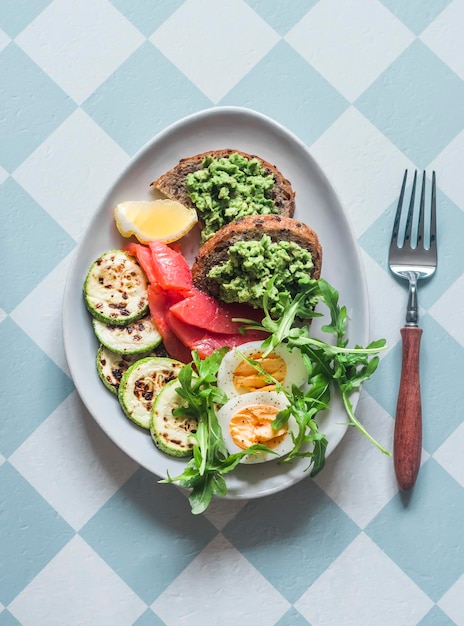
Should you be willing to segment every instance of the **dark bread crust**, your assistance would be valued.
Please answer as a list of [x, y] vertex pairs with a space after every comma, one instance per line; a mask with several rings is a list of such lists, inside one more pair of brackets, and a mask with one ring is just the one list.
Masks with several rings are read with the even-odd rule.
[[295, 194], [290, 183], [275, 166], [257, 156], [248, 154], [239, 150], [229, 149], [220, 149], [206, 152], [182, 159], [176, 166], [151, 183], [151, 186], [160, 191], [169, 198], [177, 201], [190, 208], [194, 208], [187, 191], [185, 183], [187, 175], [200, 169], [204, 158], [210, 156], [217, 159], [237, 153], [248, 159], [258, 159], [266, 171], [266, 175], [272, 174], [276, 183], [268, 196], [274, 201], [279, 214], [290, 217], [294, 215], [295, 205], [294, 198]]
[[223, 227], [204, 244], [200, 247], [198, 255], [192, 267], [192, 276], [195, 287], [217, 298], [219, 294], [219, 286], [216, 280], [208, 278], [209, 271], [215, 266], [226, 262], [228, 248], [238, 241], [249, 241], [260, 240], [263, 235], [268, 235], [272, 241], [292, 241], [311, 253], [314, 266], [311, 276], [315, 279], [320, 278], [322, 263], [322, 249], [316, 232], [304, 223], [289, 217], [278, 215], [267, 215], [263, 216], [249, 216], [241, 218]]

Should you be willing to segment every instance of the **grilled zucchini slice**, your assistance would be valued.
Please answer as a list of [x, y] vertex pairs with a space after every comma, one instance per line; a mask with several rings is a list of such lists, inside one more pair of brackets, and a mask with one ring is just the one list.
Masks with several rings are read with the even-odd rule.
[[148, 297], [147, 293], [148, 281], [144, 272], [134, 257], [121, 250], [110, 250], [99, 257], [91, 266], [84, 283], [84, 295], [86, 306], [93, 317], [108, 324], [117, 325], [126, 325], [148, 314]]
[[196, 433], [198, 426], [198, 422], [195, 418], [175, 416], [173, 414], [174, 409], [181, 407], [183, 403], [183, 400], [176, 391], [181, 385], [177, 379], [166, 384], [158, 395], [153, 406], [151, 418], [150, 430], [151, 436], [156, 446], [163, 452], [171, 456], [178, 457], [191, 457], [195, 440], [192, 434]]
[[125, 326], [120, 326], [111, 324], [107, 324], [97, 319], [93, 319], [93, 325], [94, 331], [101, 344], [116, 354], [125, 355], [134, 355], [146, 353], [155, 349], [161, 343], [162, 338], [150, 315], [148, 315]]
[[97, 353], [96, 362], [98, 375], [105, 386], [108, 390], [117, 395], [120, 382], [124, 374], [130, 366], [140, 357], [136, 356], [116, 354], [101, 344]]
[[162, 343], [153, 350], [141, 355], [137, 354], [131, 355], [124, 355], [116, 353], [101, 345], [98, 350], [96, 359], [98, 375], [107, 389], [117, 396], [120, 383], [124, 374], [131, 365], [142, 358], [145, 358], [149, 356], [168, 357], [167, 353]]
[[129, 367], [123, 376], [118, 391], [118, 397], [122, 408], [126, 416], [144, 429], [150, 429], [151, 413], [153, 403], [165, 384], [177, 378], [179, 372], [185, 364], [170, 358], [154, 357], [146, 357], [137, 361]]

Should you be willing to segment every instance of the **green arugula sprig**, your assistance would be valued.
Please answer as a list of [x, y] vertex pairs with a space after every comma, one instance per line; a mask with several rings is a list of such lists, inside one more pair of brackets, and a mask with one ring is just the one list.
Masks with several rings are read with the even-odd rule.
[[314, 476], [322, 470], [325, 464], [325, 455], [328, 442], [325, 434], [319, 432], [319, 427], [316, 417], [321, 410], [327, 409], [330, 393], [326, 378], [319, 374], [310, 379], [310, 390], [305, 392], [294, 385], [291, 392], [285, 392], [289, 400], [289, 405], [277, 414], [272, 423], [272, 427], [277, 430], [286, 424], [292, 415], [298, 426], [298, 434], [293, 437], [293, 448], [287, 456], [280, 460], [284, 463], [290, 462], [297, 457], [310, 457], [311, 461], [307, 469], [311, 468], [310, 476]]
[[168, 483], [177, 482], [182, 487], [191, 489], [189, 497], [192, 513], [197, 514], [204, 512], [209, 505], [214, 494], [224, 496], [228, 492], [224, 476], [235, 468], [244, 455], [269, 449], [258, 444], [241, 453], [228, 454], [217, 418], [216, 409], [227, 401], [225, 393], [216, 386], [218, 368], [228, 348], [220, 348], [204, 359], [200, 359], [197, 352], [192, 353], [193, 361], [181, 369], [178, 379], [181, 386], [175, 390], [184, 400], [183, 406], [174, 410], [173, 415], [195, 418], [198, 424], [192, 458], [179, 476], [169, 477], [161, 482]]
[[[270, 334], [263, 343], [265, 350], [264, 355], [268, 354], [278, 345], [284, 342], [290, 350], [295, 347], [299, 348], [309, 364], [316, 369], [326, 382], [334, 382], [340, 394], [350, 424], [356, 428], [383, 453], [390, 456], [389, 452], [369, 434], [361, 422], [356, 417], [350, 397], [352, 393], [359, 390], [363, 382], [370, 378], [377, 368], [379, 361], [378, 353], [385, 348], [385, 339], [372, 342], [366, 347], [356, 346], [352, 348], [348, 347], [348, 340], [346, 336], [348, 317], [346, 307], [339, 305], [339, 293], [328, 282], [321, 278], [317, 280], [308, 280], [300, 285], [300, 292], [291, 300], [289, 293], [282, 293], [279, 298], [283, 313], [277, 318], [271, 317], [265, 296], [264, 301], [264, 317], [260, 325], [250, 320], [241, 319], [245, 329], [264, 330]], [[334, 336], [335, 344], [325, 342], [310, 335], [310, 325], [301, 322], [322, 315], [313, 309], [317, 302], [323, 302], [328, 308], [330, 315], [330, 322], [322, 326], [322, 331]]]
[[330, 383], [329, 379], [325, 374], [318, 372], [316, 367], [302, 354], [308, 373], [308, 390], [302, 390], [293, 384], [290, 392], [282, 384], [265, 370], [260, 362], [244, 355], [237, 347], [236, 353], [245, 361], [255, 368], [260, 376], [270, 385], [274, 385], [276, 391], [285, 395], [288, 401], [288, 406], [279, 412], [271, 423], [272, 428], [277, 431], [288, 423], [290, 416], [294, 418], [299, 430], [295, 436], [292, 431], [293, 447], [289, 454], [282, 458], [280, 462], [287, 463], [297, 457], [310, 457], [311, 461], [307, 469], [311, 468], [310, 476], [314, 476], [323, 469], [325, 462], [325, 454], [328, 443], [326, 436], [320, 432], [316, 416], [322, 410], [329, 408], [330, 391], [329, 387]]

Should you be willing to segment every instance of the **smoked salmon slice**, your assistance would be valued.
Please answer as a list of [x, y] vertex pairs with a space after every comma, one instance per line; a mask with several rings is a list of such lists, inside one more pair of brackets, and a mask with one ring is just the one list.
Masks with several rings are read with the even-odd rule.
[[190, 267], [182, 254], [176, 251], [165, 244], [157, 241], [153, 241], [148, 245], [153, 259], [153, 269], [157, 283], [164, 289], [168, 291], [179, 291], [186, 295], [192, 290], [193, 284]]
[[227, 346], [233, 348], [250, 341], [264, 339], [267, 335], [264, 333], [255, 331], [243, 335], [239, 333], [230, 334], [218, 333], [214, 333], [193, 325], [187, 324], [179, 319], [169, 310], [166, 315], [166, 321], [173, 332], [190, 350], [197, 350], [200, 358], [204, 358], [210, 355], [214, 350]]
[[170, 311], [181, 321], [215, 333], [224, 334], [235, 334], [240, 333], [240, 327], [244, 323], [232, 321], [236, 318], [249, 319], [257, 322], [261, 321], [264, 315], [262, 311], [258, 311], [247, 305], [221, 303], [210, 296], [194, 289], [191, 295], [170, 307]]

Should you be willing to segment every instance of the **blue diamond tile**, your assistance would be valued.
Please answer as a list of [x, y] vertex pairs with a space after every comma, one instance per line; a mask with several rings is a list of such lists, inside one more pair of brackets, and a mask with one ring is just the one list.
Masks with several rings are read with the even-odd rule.
[[0, 187], [0, 204], [2, 215], [2, 244], [0, 248], [0, 267], [8, 267], [8, 273], [2, 272], [0, 279], [0, 307], [10, 313], [50, 271], [76, 246], [75, 242], [10, 176]]
[[183, 4], [185, 0], [171, 0], [168, 2], [154, 2], [151, 0], [138, 0], [135, 4], [133, 0], [111, 0], [112, 4], [145, 35], [148, 37], [169, 18], [172, 13]]
[[[359, 532], [359, 528], [309, 477], [282, 493], [249, 502], [225, 528], [222, 533], [270, 582], [290, 602], [294, 603], [355, 538]], [[298, 575], [303, 571], [305, 576]]]
[[309, 622], [293, 607], [292, 607], [276, 622], [275, 626], [311, 626]]
[[8, 355], [8, 367], [3, 367], [0, 387], [2, 402], [2, 418], [0, 422], [0, 453], [6, 457], [13, 453], [30, 435], [64, 400], [74, 389], [73, 383], [64, 373], [9, 317], [0, 323], [0, 343], [3, 355]]
[[[438, 265], [437, 270], [431, 279], [420, 281], [419, 304], [426, 309], [430, 308], [450, 287], [464, 271], [464, 252], [462, 244], [462, 234], [464, 230], [464, 214], [438, 187], [437, 194], [437, 225]], [[382, 267], [388, 272], [388, 249], [397, 203], [397, 199], [372, 225], [359, 239], [360, 246]], [[407, 292], [407, 281], [395, 278], [392, 273], [392, 280], [397, 280]], [[399, 194], [403, 172], [398, 171], [398, 193]], [[437, 171], [437, 184], [441, 173]], [[405, 197], [409, 199], [409, 187]]]
[[418, 36], [449, 4], [453, 0], [406, 0], [380, 0], [384, 5], [411, 30]]
[[187, 115], [211, 106], [211, 101], [203, 94], [169, 61], [149, 42], [142, 46], [84, 103], [83, 108], [103, 129], [129, 153], [133, 154], [149, 140], [168, 125]]
[[166, 626], [165, 622], [163, 621], [148, 608], [133, 624], [132, 626]]
[[[429, 315], [424, 315], [419, 322], [423, 330], [420, 357], [422, 398], [423, 434], [423, 447], [430, 454], [434, 453], [462, 422], [462, 399], [459, 391], [462, 387], [462, 364], [464, 360], [464, 348], [453, 339], [442, 326]], [[375, 376], [365, 383], [365, 390], [391, 415], [395, 417], [401, 365], [401, 346], [398, 342], [381, 361]], [[398, 328], [398, 340], [400, 336]]]
[[[287, 127], [308, 144], [312, 144], [349, 106], [348, 101], [308, 64], [285, 42], [280, 42], [223, 98], [220, 105], [241, 105], [257, 110], [275, 119]], [[276, 78], [278, 77], [279, 89], [275, 90]]]
[[150, 605], [193, 560], [218, 532], [204, 516], [192, 516], [188, 501], [173, 485], [159, 484], [156, 477], [141, 468], [131, 478], [99, 511], [83, 528], [80, 534], [139, 596]]
[[0, 613], [0, 626], [21, 626], [20, 622], [7, 610], [5, 610]]
[[[464, 82], [420, 41], [416, 40], [361, 96], [354, 104], [363, 114], [419, 167], [424, 168], [440, 153], [464, 126]], [[453, 115], [447, 114], [450, 102], [453, 102]]]
[[[464, 574], [464, 493], [456, 481], [432, 458], [422, 465], [418, 481], [412, 492], [397, 494], [382, 510], [365, 529], [366, 534], [435, 602]], [[441, 538], [446, 538], [447, 549], [443, 549], [444, 544]]]
[[1, 78], [0, 101], [0, 165], [10, 173], [36, 148], [75, 110], [76, 104], [36, 65], [12, 42], [0, 54], [0, 74]]
[[2, 496], [0, 502], [0, 543], [2, 551], [0, 562], [0, 601], [7, 606], [15, 597], [67, 543], [74, 536], [74, 531], [58, 514], [9, 463], [4, 463], [0, 468], [0, 492]]
[[447, 616], [438, 606], [434, 606], [427, 614], [416, 626], [456, 626], [456, 623]]
[[319, 0], [295, 0], [286, 3], [278, 2], [270, 2], [267, 0], [246, 0], [247, 4], [276, 30], [282, 36], [286, 34]]
[[11, 38], [15, 37], [35, 19], [42, 11], [46, 6], [50, 4], [51, 0], [2, 0], [0, 15], [0, 26]]

